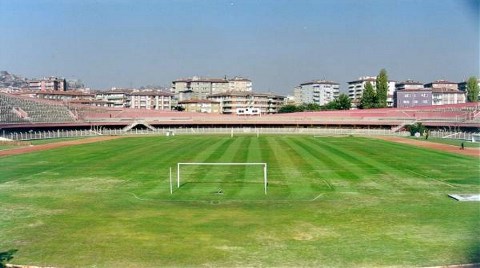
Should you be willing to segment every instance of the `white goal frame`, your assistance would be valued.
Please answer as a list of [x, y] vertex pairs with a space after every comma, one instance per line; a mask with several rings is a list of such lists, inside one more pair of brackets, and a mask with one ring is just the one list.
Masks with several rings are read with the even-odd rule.
[[[241, 166], [239, 165], [246, 166], [251, 166], [249, 165], [256, 166], [263, 166], [264, 182], [264, 190], [265, 196], [267, 193], [268, 180], [267, 171], [267, 163], [213, 163], [197, 162], [199, 163], [193, 162], [180, 162], [182, 163], [177, 163], [177, 188], [180, 188], [180, 166], [185, 165], [209, 165], [226, 166], [230, 165], [235, 166]], [[170, 183], [171, 181], [171, 174], [170, 176]]]

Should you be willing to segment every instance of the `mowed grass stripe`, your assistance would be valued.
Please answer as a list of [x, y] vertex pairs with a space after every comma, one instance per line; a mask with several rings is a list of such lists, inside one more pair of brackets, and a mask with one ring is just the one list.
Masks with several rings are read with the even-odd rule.
[[[213, 166], [181, 166], [183, 172], [181, 186], [176, 192], [175, 198], [177, 199], [188, 198], [195, 199], [199, 197], [196, 195], [203, 194], [201, 189], [199, 189], [201, 185], [197, 185], [195, 184], [207, 183], [211, 183], [211, 181], [205, 181], [206, 175]], [[229, 138], [223, 137], [202, 150], [198, 154], [190, 155], [180, 162], [205, 163], [216, 162], [224, 154], [225, 148], [229, 147], [233, 140]], [[216, 137], [211, 137], [211, 139], [216, 141]]]
[[[251, 190], [252, 186], [250, 183], [254, 182], [248, 176], [247, 170], [252, 168], [252, 166], [232, 166], [230, 167], [226, 166], [225, 168], [229, 169], [235, 173], [230, 172], [230, 178], [224, 178], [226, 185], [222, 186], [228, 195], [237, 196], [240, 192], [247, 191]], [[242, 137], [238, 139], [238, 147], [234, 149], [231, 161], [226, 160], [235, 163], [243, 163], [247, 162], [252, 137]]]
[[[418, 177], [441, 177], [451, 173], [453, 167], [457, 165], [472, 170], [478, 168], [475, 166], [464, 165], [472, 161], [472, 157], [453, 154], [414, 146], [395, 143], [371, 138], [363, 138], [366, 142], [366, 146], [370, 147], [375, 154], [375, 159], [380, 159], [375, 164], [389, 165], [399, 171], [403, 171], [406, 177], [412, 177], [412, 173], [408, 170], [414, 170]], [[362, 148], [353, 148], [352, 151], [359, 156], [369, 158], [369, 151], [366, 151]], [[461, 170], [458, 174], [462, 174]]]
[[[423, 152], [423, 148], [406, 145], [405, 146], [394, 143], [381, 140], [366, 138], [360, 138], [366, 140], [370, 151], [365, 150], [363, 146], [351, 148], [349, 152], [352, 156], [361, 159], [386, 171], [386, 175], [383, 178], [389, 182], [389, 184], [381, 183], [384, 187], [389, 185], [393, 189], [398, 189], [404, 187], [418, 186], [419, 180], [426, 184], [433, 183], [442, 183], [448, 185], [447, 181], [452, 180], [453, 173], [453, 181], [457, 180], [462, 181], [466, 174], [471, 174], [478, 170], [478, 166], [466, 164], [474, 159], [463, 156], [458, 156], [430, 150]], [[477, 178], [470, 178], [472, 183]], [[336, 147], [335, 143], [328, 146]], [[429, 157], [423, 157], [424, 152]], [[377, 181], [383, 177], [376, 177]], [[402, 153], [391, 153], [399, 151]], [[400, 145], [401, 149], [396, 150]], [[465, 173], [465, 169], [470, 170]], [[452, 157], [456, 160], [453, 161]]]
[[292, 189], [289, 184], [289, 180], [291, 179], [291, 173], [288, 172], [288, 166], [283, 157], [285, 156], [284, 151], [285, 148], [278, 146], [276, 142], [274, 137], [268, 136], [262, 136], [259, 138], [260, 152], [262, 162], [266, 162], [268, 165], [268, 177], [269, 181], [268, 190], [268, 199], [275, 199], [277, 198], [284, 199], [289, 197]]
[[[238, 191], [237, 187], [243, 187], [241, 181], [244, 176], [245, 167], [231, 166], [220, 166], [211, 165], [207, 166], [203, 166], [194, 174], [197, 176], [198, 184], [192, 184], [192, 187], [200, 187], [204, 185], [207, 186], [202, 190], [204, 195], [216, 195], [215, 198], [219, 198], [228, 193], [228, 195], [234, 197]], [[241, 148], [246, 144], [244, 143], [249, 143], [249, 139], [242, 137], [238, 137], [229, 139], [228, 145], [221, 148], [217, 153], [215, 160], [209, 160], [206, 162], [217, 163], [221, 163], [244, 162], [247, 152]], [[205, 184], [201, 184], [204, 182], [208, 182]]]
[[[349, 150], [345, 148], [341, 143], [332, 143], [327, 140], [315, 139], [315, 141], [323, 150], [327, 150], [332, 154], [341, 159], [345, 163], [344, 168], [353, 173], [360, 174], [362, 175], [362, 179], [351, 184], [350, 187], [354, 187], [360, 190], [364, 191], [366, 186], [370, 190], [376, 189], [381, 190], [385, 190], [384, 187], [387, 186], [386, 181], [391, 181], [395, 182], [398, 178], [396, 174], [402, 174], [404, 170], [398, 170], [393, 167], [395, 166], [387, 165], [382, 162], [374, 160], [377, 148], [375, 145], [375, 141], [370, 142], [369, 146], [365, 146], [365, 142], [360, 138], [349, 143]], [[361, 149], [364, 153], [364, 155], [359, 155], [354, 152]], [[396, 184], [392, 186], [389, 186], [390, 190], [398, 189]], [[377, 183], [380, 179], [383, 183]], [[383, 150], [388, 150], [388, 148], [383, 148]], [[338, 181], [337, 183], [343, 183]]]
[[360, 179], [362, 174], [358, 174], [351, 172], [347, 169], [344, 168], [346, 162], [340, 159], [335, 155], [333, 153], [318, 147], [319, 146], [309, 142], [305, 139], [298, 137], [289, 138], [293, 148], [301, 155], [306, 155], [309, 157], [305, 157], [306, 161], [311, 167], [311, 172], [316, 176], [324, 180], [328, 181], [334, 179], [339, 179], [356, 180]]
[[[294, 138], [290, 138], [282, 140], [282, 146], [288, 146], [292, 149], [291, 154], [297, 158], [304, 160], [301, 167], [304, 177], [306, 186], [307, 182], [313, 194], [319, 194], [327, 192], [334, 191], [335, 187], [330, 183], [330, 178], [326, 177], [323, 171], [326, 170], [322, 166], [322, 162], [319, 160], [317, 155], [313, 155], [310, 151], [305, 149], [302, 145], [299, 145], [299, 141]], [[312, 156], [311, 158], [308, 156]]]

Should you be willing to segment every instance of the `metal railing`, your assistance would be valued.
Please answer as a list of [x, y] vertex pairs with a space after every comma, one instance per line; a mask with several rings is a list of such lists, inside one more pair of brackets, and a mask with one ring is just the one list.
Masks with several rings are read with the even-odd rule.
[[[344, 128], [312, 128], [292, 127], [288, 128], [278, 127], [241, 127], [219, 128], [200, 127], [182, 128], [163, 127], [165, 128], [141, 129], [132, 129], [128, 131], [121, 129], [115, 129], [99, 128], [84, 130], [66, 130], [44, 131], [12, 132], [1, 131], [0, 137], [7, 139], [18, 141], [63, 138], [75, 138], [97, 136], [105, 135], [109, 136], [128, 135], [203, 135], [211, 134], [234, 135], [297, 135], [330, 136], [355, 135], [368, 136], [409, 136], [410, 132], [404, 131], [396, 132], [390, 129]], [[472, 140], [472, 137], [479, 136], [480, 133], [454, 132], [449, 131], [430, 131], [430, 137], [441, 138], [447, 138], [463, 140]]]

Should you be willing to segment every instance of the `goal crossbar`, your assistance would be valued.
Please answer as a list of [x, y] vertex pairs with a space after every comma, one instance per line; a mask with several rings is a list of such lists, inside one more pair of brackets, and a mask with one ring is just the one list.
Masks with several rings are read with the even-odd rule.
[[234, 166], [248, 166], [250, 165], [263, 166], [264, 184], [264, 193], [267, 194], [267, 187], [268, 183], [267, 176], [267, 163], [240, 163], [236, 162], [230, 163], [225, 162], [219, 163], [211, 163], [201, 162], [197, 163], [193, 162], [179, 162], [181, 163], [177, 163], [177, 188], [180, 188], [180, 166], [183, 165], [210, 165], [225, 166], [229, 165]]

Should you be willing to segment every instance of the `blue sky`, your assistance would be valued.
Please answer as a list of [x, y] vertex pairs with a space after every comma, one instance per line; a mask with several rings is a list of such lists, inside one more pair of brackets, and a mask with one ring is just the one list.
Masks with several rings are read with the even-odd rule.
[[412, 79], [427, 83], [437, 79], [445, 79], [459, 82], [472, 75], [479, 76], [479, 12], [479, 0], [288, 0], [215, 0], [139, 1], [119, 0], [49, 1], [45, 0], [25, 1], [0, 0], [0, 69], [31, 78], [53, 75], [80, 79], [93, 89], [106, 89], [112, 87], [137, 87], [150, 84], [169, 86], [174, 79], [196, 75], [209, 77], [244, 76], [253, 80], [255, 91], [291, 94], [294, 86], [315, 79], [327, 79], [340, 83], [342, 90], [347, 90], [346, 82], [365, 75], [376, 75], [384, 67], [392, 80]]

